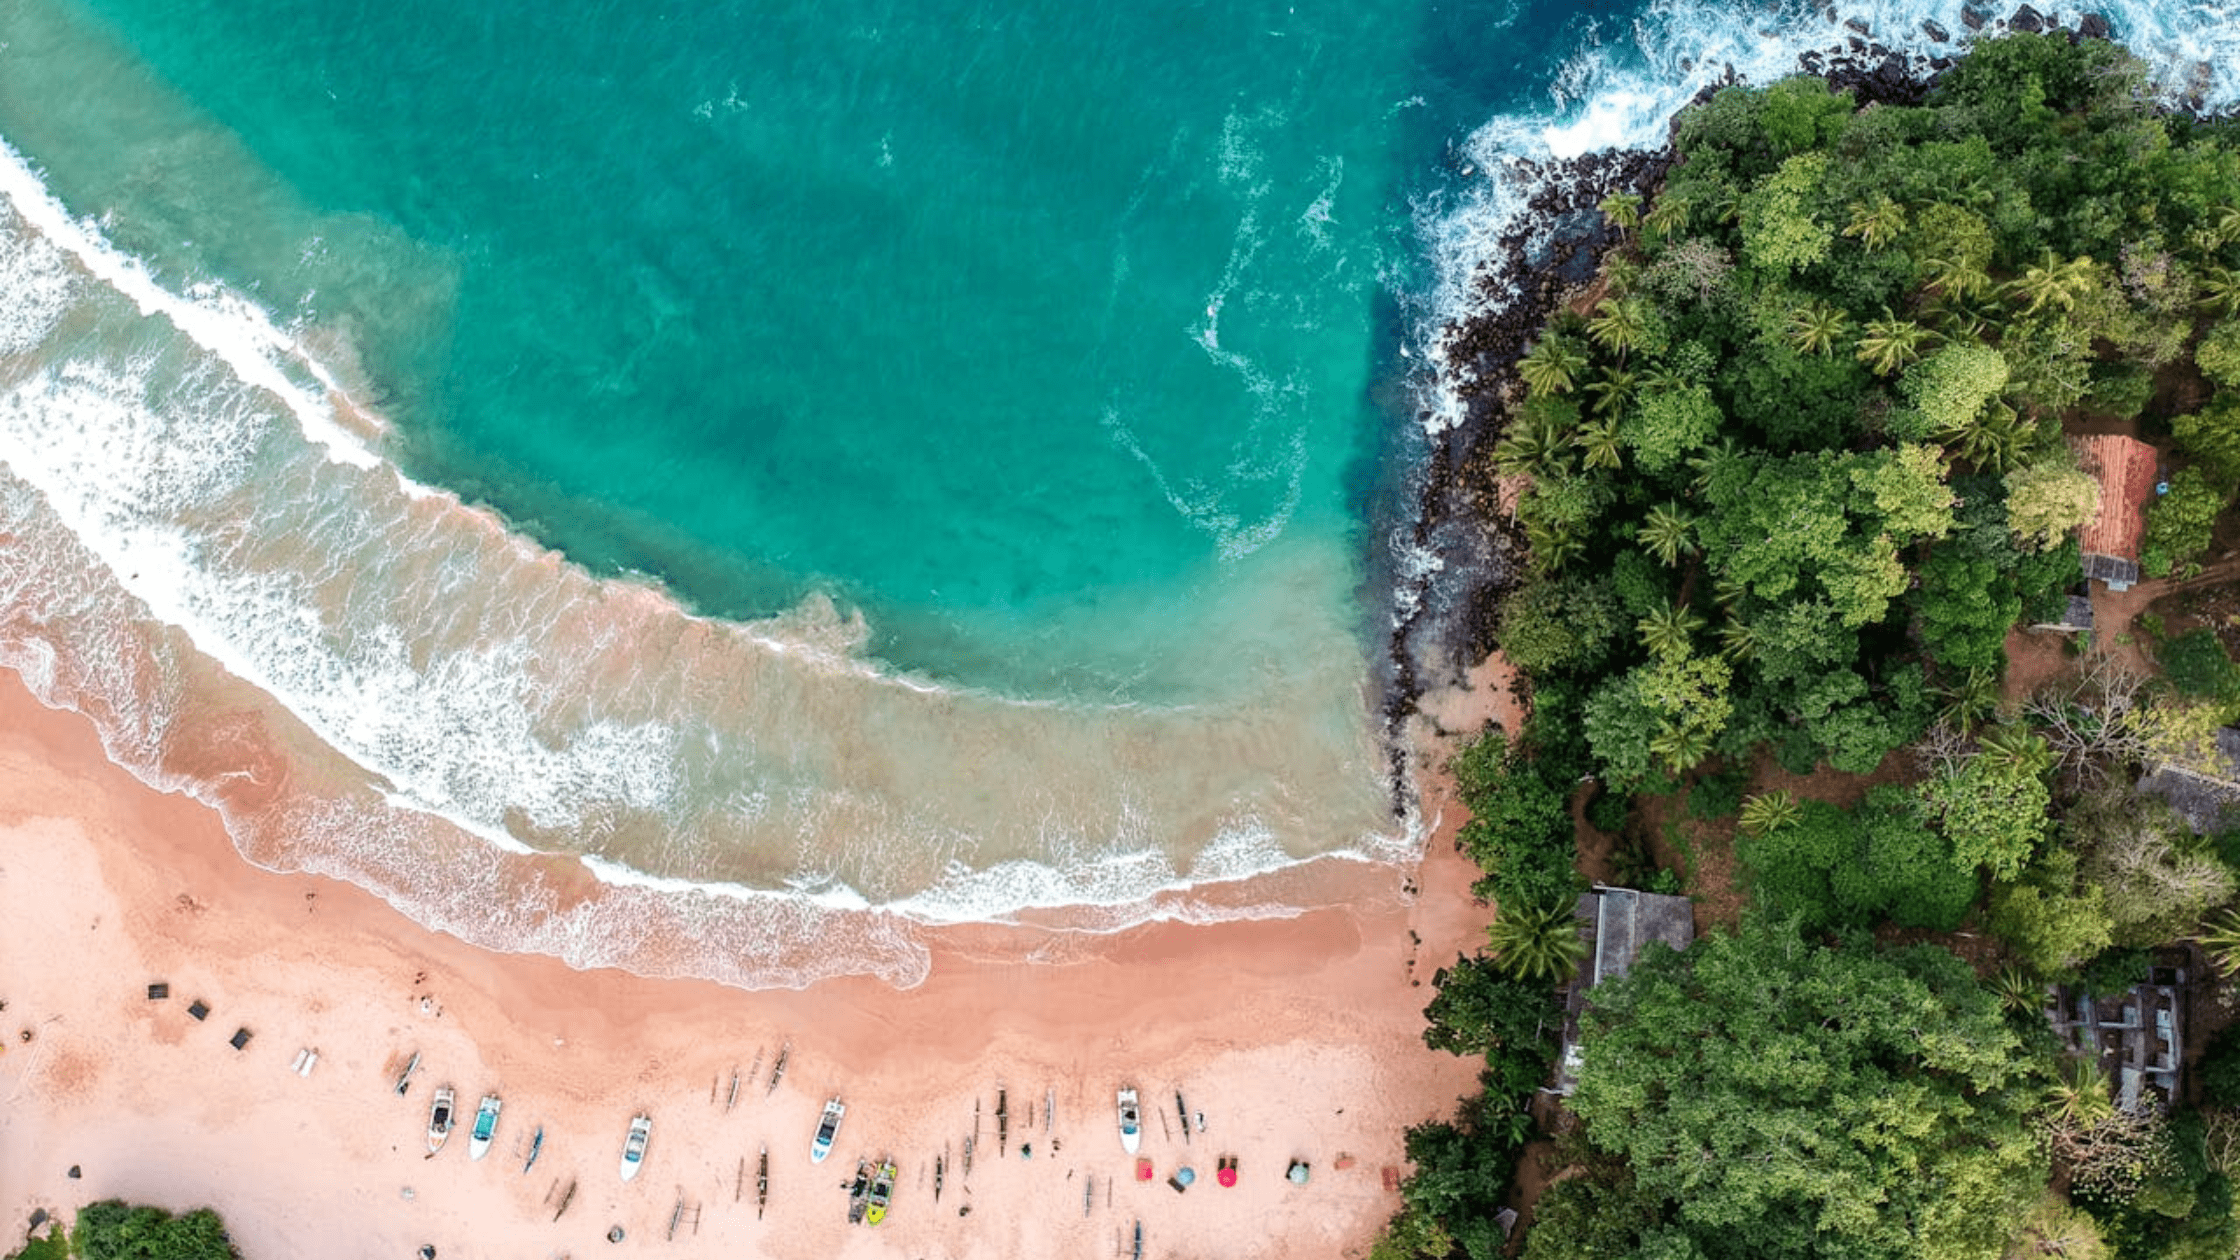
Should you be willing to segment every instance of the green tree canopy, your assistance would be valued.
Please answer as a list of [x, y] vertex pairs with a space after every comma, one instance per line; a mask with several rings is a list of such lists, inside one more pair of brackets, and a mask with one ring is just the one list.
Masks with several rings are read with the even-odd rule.
[[1738, 935], [1711, 935], [1681, 954], [1653, 946], [1624, 978], [1598, 986], [1587, 1016], [1579, 1085], [1572, 1102], [1595, 1146], [1627, 1157], [1638, 1192], [1653, 1205], [1658, 1227], [1679, 1232], [1703, 1256], [1934, 1260], [1992, 1260], [2045, 1182], [2046, 1166], [2025, 1118], [2039, 1091], [2042, 1066], [1962, 962], [1942, 950], [1812, 946], [1785, 926], [1754, 920]]

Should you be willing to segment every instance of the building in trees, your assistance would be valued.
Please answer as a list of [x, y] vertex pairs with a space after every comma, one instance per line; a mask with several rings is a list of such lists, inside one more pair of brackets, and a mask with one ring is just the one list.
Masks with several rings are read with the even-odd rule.
[[2144, 508], [2155, 496], [2158, 456], [2154, 448], [2136, 439], [2120, 435], [2097, 435], [2077, 439], [2081, 466], [2097, 478], [2100, 488], [2099, 506], [2093, 518], [2082, 527], [2080, 538], [2085, 579], [2101, 581], [2114, 591], [2127, 590], [2140, 576], [2139, 561], [2145, 526]]
[[2118, 1108], [2126, 1112], [2161, 1111], [2183, 1096], [2179, 1093], [2184, 1047], [2186, 972], [2182, 966], [2161, 964], [2160, 959], [2141, 984], [2103, 997], [2081, 986], [2057, 985], [2047, 1014], [2052, 1025], [2077, 1056], [2097, 1063]]
[[1647, 893], [1625, 888], [1599, 887], [1580, 897], [1576, 913], [1589, 937], [1590, 947], [1586, 965], [1570, 990], [1555, 1088], [1558, 1094], [1569, 1095], [1575, 1086], [1580, 1059], [1580, 1020], [1589, 990], [1603, 981], [1625, 975], [1648, 943], [1661, 942], [1676, 951], [1685, 950], [1694, 939], [1693, 904], [1687, 897]]

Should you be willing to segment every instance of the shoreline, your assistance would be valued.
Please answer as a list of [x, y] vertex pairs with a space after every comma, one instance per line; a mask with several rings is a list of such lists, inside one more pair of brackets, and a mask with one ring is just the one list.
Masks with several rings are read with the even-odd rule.
[[[1347, 903], [1284, 919], [1152, 924], [1072, 942], [1006, 927], [931, 929], [932, 974], [910, 991], [860, 976], [765, 992], [572, 968], [546, 955], [496, 955], [428, 931], [353, 884], [259, 870], [236, 856], [215, 812], [187, 798], [153, 792], [106, 759], [86, 718], [45, 708], [12, 675], [0, 681], [0, 997], [1, 1201], [11, 1246], [37, 1207], [60, 1213], [107, 1196], [221, 1211], [246, 1255], [403, 1254], [429, 1242], [445, 1257], [585, 1252], [621, 1223], [629, 1248], [662, 1240], [677, 1202], [700, 1210], [689, 1253], [1031, 1256], [1092, 1250], [1140, 1218], [1149, 1240], [1185, 1236], [1218, 1254], [1360, 1254], [1398, 1205], [1380, 1171], [1402, 1165], [1404, 1127], [1444, 1115], [1474, 1086], [1474, 1063], [1424, 1048], [1418, 1036], [1431, 973], [1477, 943], [1486, 914], [1467, 894], [1476, 872], [1451, 844], [1459, 818], [1437, 775], [1425, 777], [1425, 817], [1438, 819], [1409, 897], [1370, 885], [1409, 878], [1406, 868], [1366, 866]], [[421, 1159], [429, 1089], [452, 1083], [467, 1109], [485, 1088], [503, 1091], [507, 1107], [489, 1160]], [[854, 1154], [892, 1153], [901, 1169], [893, 1215], [879, 1230], [849, 1230], [837, 1184]], [[1112, 1130], [1112, 1090], [1126, 1083], [1142, 1089], [1155, 1182], [1137, 1185]], [[613, 1174], [624, 1126], [641, 1108], [656, 1119], [646, 1176], [626, 1187]], [[1184, 1160], [1207, 1170], [1224, 1153], [1242, 1158], [1240, 1186], [1174, 1194], [1162, 1182]], [[827, 1093], [851, 1107], [832, 1161], [812, 1170], [804, 1148]], [[773, 1093], [744, 1085], [730, 1112], [715, 1095], [790, 1039], [788, 1074]], [[1055, 1090], [1057, 1148], [1021, 1159], [1019, 1122]], [[1203, 1137], [1166, 1133], [1177, 1088], [1209, 1119]], [[753, 1162], [768, 1144], [773, 1194], [765, 1221], [753, 1217]], [[993, 1151], [995, 1089], [1006, 1086], [1015, 1130], [1006, 1158]], [[536, 1170], [523, 1177], [516, 1145], [541, 1121], [547, 1136]], [[388, 1085], [411, 1052], [424, 1057], [407, 1099]], [[960, 1169], [977, 1102], [983, 1132], [970, 1179]], [[949, 1170], [940, 1206], [931, 1203], [930, 1164], [946, 1147]], [[1293, 1157], [1314, 1163], [1311, 1185], [1290, 1187], [1280, 1174]], [[311, 1077], [288, 1071], [304, 1048], [321, 1053]], [[569, 1179], [579, 1191], [557, 1223], [552, 1208]], [[169, 1001], [147, 1001], [145, 984], [170, 983]], [[199, 997], [213, 1008], [199, 1024], [183, 1008]], [[226, 1040], [245, 1026], [254, 1038], [238, 1052]]]

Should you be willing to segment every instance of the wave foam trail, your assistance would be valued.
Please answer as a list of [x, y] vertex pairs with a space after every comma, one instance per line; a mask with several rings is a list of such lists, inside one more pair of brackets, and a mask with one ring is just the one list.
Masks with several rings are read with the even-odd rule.
[[[1527, 225], [1524, 214], [1533, 186], [1566, 160], [1607, 151], [1661, 149], [1671, 117], [1697, 93], [1733, 74], [1745, 81], [1764, 84], [1798, 72], [1803, 53], [1848, 54], [1849, 19], [1865, 24], [1872, 42], [1923, 65], [1932, 57], [1955, 55], [1972, 38], [1963, 15], [1969, 0], [1856, 0], [1738, 4], [1731, 0], [1654, 0], [1627, 24], [1591, 22], [1586, 42], [1556, 70], [1543, 107], [1499, 115], [1480, 125], [1461, 146], [1469, 178], [1418, 203], [1417, 230], [1432, 268], [1412, 348], [1432, 365], [1422, 401], [1428, 431], [1441, 433], [1462, 420], [1462, 403], [1447, 386], [1461, 369], [1443, 351], [1445, 328], [1513, 300], [1514, 292], [1484, 291], [1484, 270], [1505, 242], [1555, 225]], [[2099, 13], [2167, 89], [2198, 91], [2200, 106], [2218, 111], [2240, 105], [2240, 78], [2213, 68], [2240, 64], [2240, 31], [2227, 6], [2203, 0], [2121, 0], [2084, 9], [2039, 9], [2072, 27], [2084, 11]], [[1932, 39], [1924, 23], [1935, 22], [1951, 35], [1951, 43]]]
[[[60, 207], [10, 150], [0, 165], [0, 485], [0, 654], [48, 702], [88, 714], [116, 760], [150, 782], [209, 800], [251, 861], [358, 882], [430, 926], [494, 949], [548, 952], [570, 962], [768, 987], [862, 972], [907, 985], [924, 975], [926, 923], [1007, 918], [1038, 907], [1094, 906], [1107, 926], [1188, 910], [1197, 888], [1330, 854], [1384, 852], [1392, 831], [1358, 697], [1359, 656], [1274, 662], [1258, 689], [1279, 701], [1169, 710], [1028, 704], [895, 677], [854, 656], [868, 629], [823, 599], [754, 626], [694, 617], [649, 584], [599, 580], [343, 440], [316, 364], [250, 306], [223, 292], [171, 295]], [[1276, 581], [1327, 586], [1345, 579], [1345, 557], [1278, 539], [1266, 543]]]

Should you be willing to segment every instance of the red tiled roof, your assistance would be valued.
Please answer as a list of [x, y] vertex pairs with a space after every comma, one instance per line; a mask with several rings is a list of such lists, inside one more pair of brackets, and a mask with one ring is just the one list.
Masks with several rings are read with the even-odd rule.
[[2096, 435], [2076, 440], [2081, 466], [2096, 477], [2100, 486], [2100, 502], [2096, 516], [2083, 527], [2080, 538], [2082, 552], [2137, 561], [2144, 528], [2144, 506], [2154, 498], [2158, 459], [2156, 449], [2134, 438], [2118, 435]]

